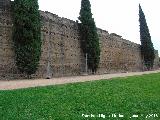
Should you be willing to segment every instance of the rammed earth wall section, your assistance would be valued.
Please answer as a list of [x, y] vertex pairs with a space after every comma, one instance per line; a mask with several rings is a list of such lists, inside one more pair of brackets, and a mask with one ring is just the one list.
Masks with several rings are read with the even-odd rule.
[[[85, 58], [83, 53], [81, 49], [79, 33], [78, 28], [78, 23], [74, 21], [64, 18], [59, 17], [56, 15], [48, 12], [40, 11], [41, 17], [42, 29], [41, 27], [42, 32], [41, 36], [42, 40], [42, 51], [40, 63], [38, 70], [34, 77], [43, 78], [47, 76], [56, 77], [66, 76], [79, 75], [85, 73]], [[98, 28], [98, 33], [100, 40], [101, 54], [99, 67], [97, 73], [98, 74], [110, 73], [117, 72], [138, 71], [142, 71], [144, 68], [140, 52], [140, 45], [129, 41], [124, 39], [120, 36], [115, 34], [110, 34], [106, 31]], [[16, 67], [15, 62], [14, 46], [12, 39], [12, 26], [13, 26], [11, 17], [11, 13], [8, 11], [0, 11], [0, 78], [20, 78], [26, 76], [19, 73]], [[155, 50], [156, 56], [154, 68], [158, 68], [158, 52]], [[87, 72], [90, 73], [90, 71]]]

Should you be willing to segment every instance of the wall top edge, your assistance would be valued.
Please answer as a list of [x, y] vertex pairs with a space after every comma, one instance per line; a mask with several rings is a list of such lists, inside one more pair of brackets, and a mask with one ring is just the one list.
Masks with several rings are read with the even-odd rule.
[[[52, 13], [48, 11], [44, 11], [40, 10], [39, 9], [41, 17], [45, 18], [47, 20], [55, 21], [55, 19], [64, 22], [62, 23], [70, 24], [78, 26], [78, 21], [71, 20], [67, 18], [63, 17], [60, 17], [56, 14]], [[122, 36], [115, 33], [110, 33], [107, 31], [100, 28], [97, 28], [98, 33], [103, 35], [106, 36], [115, 37], [119, 39], [125, 43], [134, 45], [135, 46], [139, 47], [141, 45], [136, 43], [135, 43], [131, 41], [124, 39]]]

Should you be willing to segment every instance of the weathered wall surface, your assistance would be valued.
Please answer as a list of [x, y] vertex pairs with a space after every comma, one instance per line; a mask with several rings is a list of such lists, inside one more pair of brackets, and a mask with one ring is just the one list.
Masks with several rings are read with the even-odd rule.
[[[33, 76], [43, 78], [47, 76], [55, 77], [64, 76], [79, 75], [85, 73], [85, 58], [83, 53], [81, 49], [78, 28], [78, 23], [71, 20], [65, 18], [61, 18], [54, 14], [47, 12], [40, 11], [41, 16], [42, 28], [42, 36], [41, 34], [42, 42], [42, 51], [40, 63], [37, 73]], [[140, 51], [140, 45], [134, 43], [124, 39], [120, 36], [115, 34], [110, 34], [104, 30], [98, 29], [98, 33], [100, 40], [101, 51], [100, 62], [97, 74], [110, 73], [116, 72], [137, 71], [141, 71], [144, 69], [141, 58]], [[14, 58], [15, 60], [14, 48], [12, 38], [12, 26], [11, 16], [10, 12], [4, 11], [0, 13], [0, 76], [8, 78], [18, 78], [25, 75], [19, 74], [16, 68]], [[158, 52], [156, 52], [155, 67], [157, 69], [158, 59]]]
[[142, 69], [142, 65], [140, 51], [140, 45], [134, 43], [124, 39], [122, 37], [115, 34], [109, 34], [108, 32], [101, 30], [99, 32], [101, 47], [101, 59], [100, 66], [99, 66], [102, 72], [105, 71], [107, 72], [105, 73], [112, 72], [117, 72], [134, 71], [141, 71]]
[[160, 66], [159, 67], [160, 64], [160, 60], [159, 62], [160, 59], [158, 54], [158, 50], [155, 50], [155, 57], [156, 55], [154, 62], [154, 69], [158, 69]]
[[14, 50], [12, 38], [12, 26], [11, 15], [9, 11], [1, 11], [0, 9], [0, 76], [2, 76], [6, 77], [6, 74], [10, 74], [15, 72], [17, 70], [13, 70], [15, 69], [14, 58], [15, 54], [14, 56]]
[[[42, 12], [41, 10], [42, 30], [42, 39], [43, 43], [42, 48], [42, 54], [40, 64], [44, 70], [42, 71], [44, 72], [43, 75], [47, 74], [48, 64], [49, 62], [51, 69], [50, 67], [50, 72], [52, 76], [57, 76], [76, 75], [80, 74], [81, 70], [82, 62], [82, 53], [80, 47], [80, 43], [77, 23], [74, 22], [65, 18], [61, 18], [56, 15], [52, 14], [48, 12]], [[41, 71], [43, 70], [38, 70]]]

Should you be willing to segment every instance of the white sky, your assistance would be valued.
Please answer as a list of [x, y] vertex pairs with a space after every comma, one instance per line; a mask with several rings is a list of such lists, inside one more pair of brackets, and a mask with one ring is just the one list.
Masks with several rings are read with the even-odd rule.
[[[106, 30], [110, 33], [115, 33], [120, 35], [124, 38], [128, 40], [132, 41], [136, 43], [140, 43], [139, 30], [139, 22], [138, 20], [139, 18], [138, 13], [139, 15], [138, 4], [140, 3], [144, 13], [146, 17], [147, 22], [150, 32], [153, 44], [154, 44], [155, 49], [159, 50], [159, 55], [160, 53], [160, 0], [90, 0], [92, 8], [92, 13], [96, 23], [96, 26], [105, 30]], [[58, 15], [58, 16], [67, 18], [73, 20], [78, 20], [79, 13], [81, 4], [81, 0], [39, 0], [39, 9], [44, 11], [48, 11]]]

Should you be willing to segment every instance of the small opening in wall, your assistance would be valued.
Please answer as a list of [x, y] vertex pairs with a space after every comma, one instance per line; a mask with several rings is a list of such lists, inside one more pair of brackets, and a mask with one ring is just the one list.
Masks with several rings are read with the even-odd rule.
[[9, 20], [8, 21], [7, 19], [6, 24], [9, 25]]

